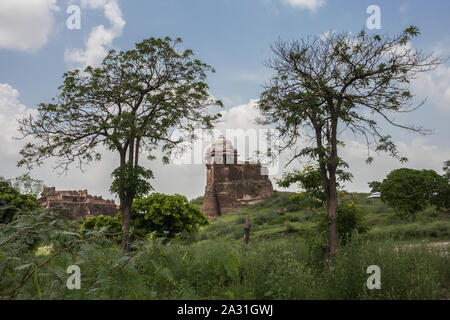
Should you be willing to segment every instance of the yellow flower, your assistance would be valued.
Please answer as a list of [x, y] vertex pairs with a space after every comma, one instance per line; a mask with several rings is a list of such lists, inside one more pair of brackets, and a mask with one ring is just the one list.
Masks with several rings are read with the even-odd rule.
[[343, 191], [340, 193], [344, 195], [346, 193]]

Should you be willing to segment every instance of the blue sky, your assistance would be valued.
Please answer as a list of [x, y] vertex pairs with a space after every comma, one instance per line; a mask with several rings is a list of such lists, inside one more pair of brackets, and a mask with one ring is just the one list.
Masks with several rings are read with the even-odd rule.
[[[129, 49], [137, 42], [149, 37], [182, 37], [184, 48], [192, 49], [198, 58], [214, 67], [217, 72], [208, 78], [211, 93], [224, 101], [226, 109], [230, 111], [237, 106], [249, 106], [252, 99], [257, 99], [264, 83], [271, 75], [264, 64], [270, 54], [270, 44], [279, 38], [286, 39], [298, 39], [311, 35], [317, 35], [331, 30], [357, 33], [366, 26], [368, 5], [378, 5], [381, 10], [381, 29], [375, 32], [397, 33], [410, 25], [416, 25], [421, 29], [422, 35], [412, 42], [412, 46], [430, 52], [434, 50], [450, 56], [450, 18], [450, 2], [445, 0], [424, 1], [286, 0], [108, 0], [72, 0], [68, 1], [46, 0], [34, 1], [40, 5], [39, 9], [27, 8], [27, 1], [0, 0], [0, 38], [0, 82], [4, 87], [2, 99], [0, 90], [0, 103], [10, 119], [14, 106], [20, 105], [22, 112], [29, 112], [41, 102], [46, 102], [55, 96], [63, 73], [76, 64], [68, 58], [68, 54], [76, 49], [89, 51], [87, 44], [95, 27], [102, 25], [107, 29], [111, 29], [111, 40], [99, 48]], [[450, 88], [450, 64], [448, 63], [430, 77], [418, 80], [416, 93], [421, 97], [430, 96], [426, 106], [414, 113], [398, 119], [407, 123], [419, 123], [436, 131], [434, 135], [422, 138], [391, 129], [396, 141], [403, 143], [405, 150], [418, 157], [407, 166], [422, 168], [432, 168], [440, 172], [440, 163], [450, 158]], [[104, 195], [108, 195], [109, 174], [98, 173], [95, 169], [81, 180], [55, 177], [48, 167], [38, 171], [38, 176], [63, 189], [75, 181], [79, 189], [87, 188]], [[172, 172], [183, 169], [163, 169], [164, 179], [157, 174], [155, 183], [161, 192], [177, 192], [193, 196], [201, 194], [204, 187], [204, 169], [200, 166], [190, 180], [173, 189], [165, 182]], [[381, 159], [382, 167], [367, 168], [357, 161], [355, 149], [346, 151], [362, 176], [349, 189], [365, 189], [366, 180], [376, 176], [367, 175], [365, 171], [375, 171], [381, 177], [400, 165]], [[71, 3], [81, 7], [81, 30], [69, 30], [66, 26], [67, 8]], [[15, 157], [11, 151], [7, 156], [0, 158], [4, 172], [0, 171], [0, 175], [11, 177], [23, 172], [14, 167]], [[17, 142], [3, 137], [2, 148], [16, 150], [12, 145]], [[4, 22], [13, 14], [19, 15], [14, 23]], [[109, 4], [113, 16], [108, 16], [105, 9]], [[191, 189], [192, 179], [196, 179], [197, 188]], [[44, 39], [39, 42], [36, 38], [43, 35]], [[21, 28], [26, 31], [14, 33]], [[23, 49], [28, 40], [30, 45]], [[120, 25], [121, 18], [125, 24]]]

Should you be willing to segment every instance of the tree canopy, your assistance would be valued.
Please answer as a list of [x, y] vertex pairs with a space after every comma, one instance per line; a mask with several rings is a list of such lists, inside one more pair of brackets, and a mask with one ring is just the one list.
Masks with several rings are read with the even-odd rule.
[[340, 156], [338, 148], [344, 145], [339, 135], [347, 129], [364, 139], [367, 145], [367, 164], [373, 161], [369, 150], [384, 151], [403, 162], [407, 160], [398, 153], [397, 148], [390, 135], [384, 132], [379, 124], [380, 121], [396, 127], [423, 134], [431, 132], [421, 126], [401, 124], [394, 120], [393, 115], [413, 111], [422, 105], [424, 101], [415, 104], [414, 96], [410, 88], [410, 82], [419, 73], [432, 70], [444, 62], [443, 58], [425, 54], [410, 47], [409, 41], [420, 34], [418, 27], [412, 26], [395, 36], [372, 34], [362, 31], [356, 35], [345, 33], [333, 33], [327, 36], [318, 36], [300, 40], [286, 41], [280, 40], [272, 46], [272, 56], [266, 65], [275, 72], [258, 101], [262, 116], [259, 120], [260, 124], [271, 125], [278, 129], [281, 142], [277, 147], [281, 152], [288, 149], [294, 152], [288, 164], [297, 159], [308, 157], [317, 161], [319, 168], [328, 211], [329, 241], [329, 256], [334, 256], [337, 249], [337, 226], [336, 221], [337, 199], [337, 170], [346, 168], [347, 164]]
[[208, 224], [208, 221], [201, 211], [193, 204], [189, 203], [186, 197], [179, 195], [170, 195], [154, 193], [149, 196], [135, 199], [133, 204], [132, 219], [132, 223], [138, 233], [144, 235], [151, 232], [155, 232], [159, 236], [163, 236], [171, 238], [177, 234], [185, 231], [191, 232], [201, 226]]
[[403, 217], [415, 217], [415, 214], [430, 205], [436, 205], [438, 209], [448, 207], [449, 185], [447, 180], [432, 170], [418, 170], [406, 168], [402, 168], [393, 171], [384, 179], [380, 187], [381, 195], [381, 199], [389, 204], [397, 214]]
[[[56, 168], [67, 170], [69, 165], [74, 162], [81, 168], [87, 163], [100, 160], [105, 148], [118, 153], [120, 161], [117, 169], [112, 173], [114, 180], [111, 186], [111, 191], [119, 196], [124, 230], [129, 231], [131, 206], [135, 196], [144, 195], [152, 189], [149, 180], [154, 177], [152, 171], [140, 166], [140, 156], [144, 151], [149, 159], [155, 159], [153, 151], [160, 149], [163, 153], [162, 160], [167, 163], [169, 154], [173, 149], [182, 145], [185, 140], [194, 138], [194, 129], [201, 128], [210, 129], [221, 114], [209, 115], [208, 107], [222, 104], [210, 96], [205, 80], [208, 72], [215, 72], [212, 67], [194, 58], [192, 50], [180, 50], [181, 40], [168, 38], [162, 39], [150, 38], [136, 44], [134, 49], [123, 51], [111, 50], [98, 68], [89, 66], [83, 71], [77, 69], [65, 73], [57, 97], [50, 103], [41, 103], [38, 108], [38, 116], [20, 119], [20, 138], [32, 137], [21, 151], [22, 158], [18, 164], [30, 167], [41, 164], [45, 158], [56, 158]], [[181, 130], [187, 134], [173, 138], [172, 134], [175, 129]], [[126, 252], [129, 240], [125, 234], [123, 245]]]
[[40, 205], [36, 198], [36, 196], [32, 194], [22, 194], [17, 188], [13, 186], [12, 182], [4, 179], [0, 177], [0, 223], [7, 223], [11, 222], [14, 218], [16, 214], [29, 213], [40, 208]]
[[371, 188], [371, 192], [373, 193], [377, 192], [381, 192], [380, 191], [381, 182], [377, 181], [370, 181], [372, 182], [368, 182], [369, 187]]

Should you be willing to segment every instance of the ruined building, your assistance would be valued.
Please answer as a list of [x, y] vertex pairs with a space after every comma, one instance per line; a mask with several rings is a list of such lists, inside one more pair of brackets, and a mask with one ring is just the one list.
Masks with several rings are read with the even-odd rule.
[[41, 195], [41, 198], [38, 199], [42, 207], [47, 208], [53, 208], [58, 207], [63, 211], [67, 218], [72, 220], [76, 220], [87, 217], [98, 216], [98, 215], [113, 216], [119, 211], [119, 207], [115, 205], [115, 200], [104, 200], [102, 197], [92, 196], [88, 194], [87, 190], [71, 191], [56, 191], [54, 186], [49, 188], [45, 188]]
[[274, 194], [273, 188], [267, 174], [262, 174], [262, 168], [260, 164], [246, 162], [244, 163], [238, 163], [238, 158], [237, 149], [235, 149], [230, 141], [221, 136], [212, 145], [206, 152], [205, 156], [207, 171], [207, 183], [204, 196], [202, 210], [208, 220], [236, 209], [244, 208], [270, 197]]

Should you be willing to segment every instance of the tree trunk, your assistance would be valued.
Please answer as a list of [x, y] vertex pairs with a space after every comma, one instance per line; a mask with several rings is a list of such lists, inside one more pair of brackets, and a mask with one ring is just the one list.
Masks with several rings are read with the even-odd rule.
[[122, 248], [123, 254], [125, 254], [129, 253], [130, 249], [130, 238], [129, 234], [131, 217], [131, 211], [132, 201], [128, 201], [127, 199], [123, 200], [123, 202], [121, 198], [121, 203], [120, 207], [122, 218], [122, 233], [123, 231], [122, 240]]
[[250, 218], [248, 215], [246, 218], [244, 229], [244, 244], [248, 244], [250, 238], [250, 234], [251, 224]]
[[328, 180], [327, 207], [328, 237], [328, 244], [325, 256], [325, 260], [331, 262], [334, 258], [338, 249], [338, 236], [337, 213], [338, 202], [337, 195], [337, 183], [336, 174], [338, 157], [337, 154], [337, 117], [332, 117], [330, 128], [327, 125], [326, 136], [328, 144], [331, 148], [331, 156], [327, 162]]
[[327, 202], [327, 211], [328, 233], [328, 244], [327, 249], [325, 253], [325, 258], [332, 258], [336, 255], [338, 246], [337, 210], [337, 196], [336, 189], [330, 191], [330, 197]]
[[338, 202], [337, 195], [336, 168], [337, 166], [334, 160], [329, 161], [327, 166], [329, 177], [328, 182], [327, 205], [327, 212], [328, 234], [328, 244], [325, 253], [325, 257], [327, 261], [332, 260], [335, 256], [337, 252], [338, 248], [338, 236], [337, 213]]

